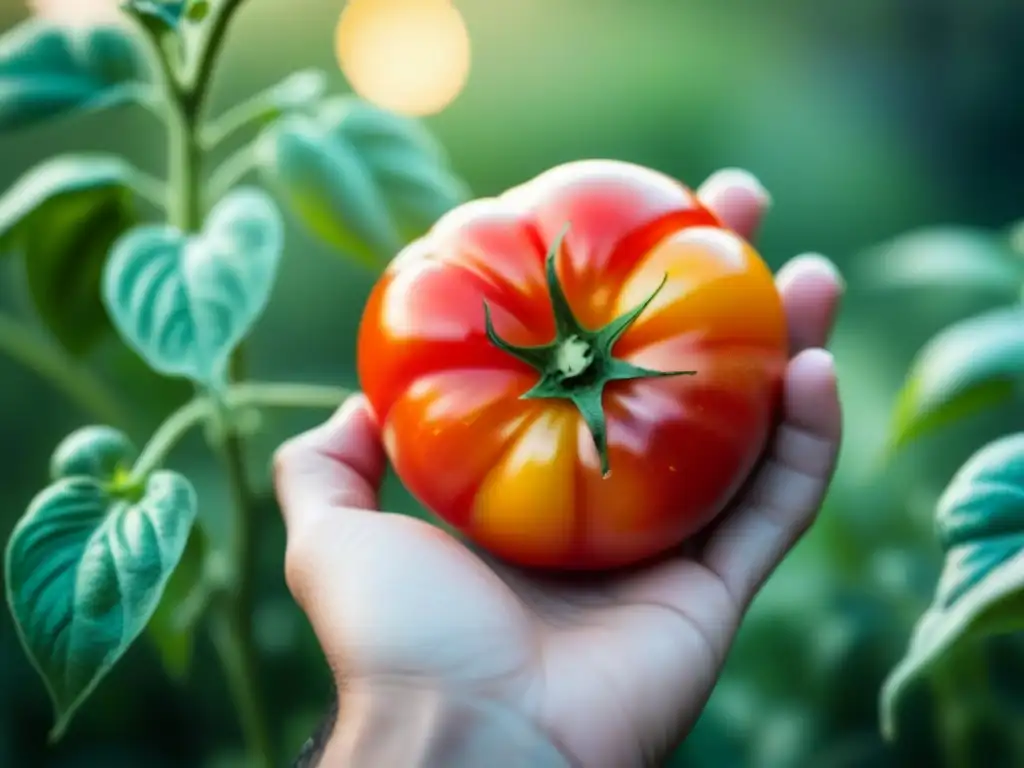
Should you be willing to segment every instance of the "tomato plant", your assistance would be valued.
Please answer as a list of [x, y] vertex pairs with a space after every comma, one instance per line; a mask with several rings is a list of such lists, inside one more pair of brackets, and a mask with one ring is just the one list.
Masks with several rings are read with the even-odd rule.
[[[914, 628], [905, 655], [892, 670], [882, 688], [880, 702], [883, 735], [896, 740], [904, 704], [921, 682], [929, 682], [939, 701], [943, 746], [952, 764], [969, 764], [973, 742], [1006, 740], [1019, 756], [1023, 748], [1015, 716], [999, 704], [988, 665], [993, 639], [1021, 632], [1024, 624], [1024, 436], [1017, 432], [1003, 435], [977, 450], [953, 475], [934, 508], [934, 525], [943, 558], [932, 598]], [[1001, 300], [1001, 305], [954, 323], [937, 333], [918, 353], [898, 395], [888, 446], [890, 458], [944, 429], [991, 409], [1005, 407], [1017, 394], [1024, 363], [1024, 314], [1019, 299], [1024, 270], [1020, 257], [1020, 228], [1011, 232], [942, 228], [909, 233], [882, 245], [864, 259], [866, 271], [876, 286], [891, 290], [956, 288], [957, 293], [973, 293]]]
[[[0, 312], [0, 348], [57, 386], [101, 424], [77, 429], [57, 446], [51, 460], [49, 483], [32, 499], [6, 545], [3, 579], [18, 638], [49, 693], [55, 716], [51, 739], [62, 737], [74, 715], [132, 644], [146, 633], [174, 678], [183, 677], [197, 626], [209, 627], [247, 741], [249, 766], [277, 764], [276, 734], [267, 720], [253, 627], [255, 562], [261, 537], [254, 490], [244, 458], [256, 408], [333, 408], [349, 393], [335, 386], [246, 381], [245, 342], [268, 304], [285, 251], [284, 207], [312, 234], [341, 253], [375, 269], [467, 195], [441, 148], [421, 125], [349, 96], [328, 94], [326, 73], [302, 70], [216, 116], [207, 115], [208, 96], [225, 35], [245, 0], [127, 1], [121, 21], [76, 29], [35, 17], [12, 28], [0, 42], [0, 135], [92, 111], [135, 106], [149, 110], [165, 131], [167, 178], [154, 178], [125, 157], [107, 153], [61, 155], [28, 170], [0, 200], [0, 254], [22, 258], [30, 297], [48, 335]], [[87, 357], [103, 342], [115, 342], [125, 358], [142, 361], [153, 379], [186, 380], [196, 391], [135, 449], [134, 421], [122, 406], [127, 393], [113, 390]], [[226, 525], [198, 513], [211, 505], [185, 474], [164, 467], [170, 452], [188, 431], [203, 424], [234, 502], [222, 512]], [[240, 183], [257, 171], [264, 187]]]
[[756, 462], [771, 428], [787, 354], [785, 318], [771, 272], [750, 244], [721, 224], [684, 185], [652, 170], [619, 161], [580, 161], [556, 167], [496, 198], [471, 202], [445, 215], [426, 236], [414, 242], [390, 265], [369, 298], [360, 329], [358, 356], [359, 379], [382, 426], [386, 448], [400, 478], [422, 503], [480, 545], [507, 560], [530, 566], [583, 569], [622, 566], [673, 548], [719, 513]]

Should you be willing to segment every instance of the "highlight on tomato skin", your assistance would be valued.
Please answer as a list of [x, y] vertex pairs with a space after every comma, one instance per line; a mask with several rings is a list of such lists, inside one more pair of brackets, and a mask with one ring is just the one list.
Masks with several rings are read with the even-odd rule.
[[385, 448], [399, 478], [420, 502], [476, 544], [511, 563], [551, 569], [605, 569], [636, 563], [679, 545], [722, 511], [761, 455], [776, 415], [788, 353], [784, 312], [770, 270], [750, 244], [719, 221], [687, 187], [659, 172], [623, 162], [592, 160], [563, 164], [497, 197], [472, 201], [453, 211], [396, 257], [371, 292], [358, 333], [358, 369], [361, 385], [381, 425]]

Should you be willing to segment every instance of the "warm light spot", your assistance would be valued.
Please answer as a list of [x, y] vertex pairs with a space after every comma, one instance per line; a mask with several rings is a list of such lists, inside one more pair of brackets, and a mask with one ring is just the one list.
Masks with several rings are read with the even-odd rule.
[[120, 9], [121, 0], [27, 0], [27, 6], [34, 15], [49, 22], [65, 27], [81, 29], [99, 26], [105, 26], [124, 22], [125, 18]]
[[412, 116], [420, 116], [437, 113], [449, 105], [461, 92], [468, 77], [470, 62], [470, 45], [467, 31], [460, 13], [451, 0], [351, 0], [343, 11], [336, 31], [335, 48], [339, 64], [353, 89], [362, 97], [385, 109]]

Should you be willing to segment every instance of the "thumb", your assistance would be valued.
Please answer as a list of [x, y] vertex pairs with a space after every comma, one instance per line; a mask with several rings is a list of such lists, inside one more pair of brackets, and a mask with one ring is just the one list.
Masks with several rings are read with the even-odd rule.
[[274, 456], [274, 484], [289, 537], [314, 524], [320, 518], [376, 508], [386, 461], [376, 421], [364, 396], [360, 394], [351, 397], [324, 423], [287, 441], [278, 448]]

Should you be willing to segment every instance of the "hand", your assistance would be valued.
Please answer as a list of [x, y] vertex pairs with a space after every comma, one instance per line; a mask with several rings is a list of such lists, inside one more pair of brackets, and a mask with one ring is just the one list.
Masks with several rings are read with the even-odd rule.
[[[386, 463], [377, 429], [362, 397], [352, 397], [327, 423], [284, 444], [276, 456], [276, 484], [288, 531], [286, 574], [291, 592], [307, 615], [339, 682], [341, 716], [324, 765], [352, 764], [359, 740], [377, 738], [355, 733], [375, 709], [390, 716], [391, 739], [437, 743], [445, 739], [422, 732], [445, 730], [442, 712], [477, 703], [533, 729], [534, 738], [561, 752], [565, 764], [621, 768], [659, 763], [686, 736], [708, 699], [741, 620], [755, 594], [815, 518], [832, 475], [840, 441], [841, 416], [831, 355], [825, 351], [842, 287], [837, 271], [821, 257], [803, 256], [788, 263], [777, 276], [788, 319], [793, 357], [786, 371], [783, 420], [762, 465], [746, 489], [703, 540], [698, 551], [676, 555], [636, 573], [574, 581], [543, 579], [490, 562], [441, 530], [417, 519], [378, 511], [378, 489]], [[752, 237], [767, 204], [767, 196], [752, 176], [725, 170], [711, 177], [698, 191], [703, 201], [740, 234]], [[510, 724], [505, 745], [498, 733], [481, 754], [492, 755], [480, 765], [545, 765], [511, 758], [516, 748]], [[403, 717], [391, 708], [414, 707], [417, 700], [433, 710]], [[459, 748], [449, 742], [442, 764], [456, 767]], [[426, 756], [392, 765], [432, 765]], [[462, 728], [487, 729], [481, 721]]]

